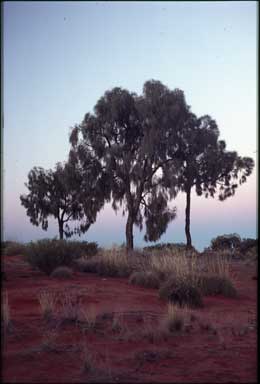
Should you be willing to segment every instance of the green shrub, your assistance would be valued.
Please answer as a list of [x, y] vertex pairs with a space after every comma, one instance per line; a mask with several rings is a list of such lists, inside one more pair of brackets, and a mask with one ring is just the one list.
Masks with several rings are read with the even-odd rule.
[[30, 263], [32, 267], [37, 268], [42, 271], [48, 275], [50, 275], [53, 270], [60, 266], [71, 266], [73, 263], [73, 261], [81, 257], [85, 253], [84, 245], [82, 246], [80, 242], [53, 239], [53, 240], [48, 239], [44, 239], [36, 242], [32, 242], [27, 245], [25, 254], [26, 260]]
[[181, 306], [185, 306], [186, 305], [192, 307], [202, 307], [203, 305], [202, 297], [200, 289], [192, 282], [188, 278], [182, 279], [178, 279], [170, 278], [164, 282], [161, 286], [159, 290], [159, 297], [167, 300]]
[[72, 277], [73, 273], [71, 268], [64, 266], [60, 266], [53, 270], [51, 274], [51, 277], [64, 279], [68, 279]]
[[237, 292], [231, 281], [231, 280], [226, 277], [219, 276], [215, 275], [201, 275], [199, 278], [199, 288], [200, 288], [203, 295], [214, 295], [221, 294], [227, 297], [233, 297], [231, 298], [237, 297]]
[[146, 271], [141, 271], [139, 272], [134, 272], [130, 275], [129, 279], [129, 283], [134, 285], [138, 285], [143, 286], [149, 288], [155, 288], [155, 289], [159, 288], [160, 282], [159, 275], [151, 271], [144, 272]]
[[18, 242], [8, 241], [1, 244], [2, 250], [4, 254], [9, 256], [22, 255], [25, 253], [26, 249], [26, 245]]

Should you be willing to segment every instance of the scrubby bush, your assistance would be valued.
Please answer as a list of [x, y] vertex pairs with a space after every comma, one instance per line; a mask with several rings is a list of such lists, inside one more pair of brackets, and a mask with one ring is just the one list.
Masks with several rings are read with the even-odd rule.
[[237, 292], [230, 279], [224, 276], [210, 275], [201, 275], [198, 281], [199, 281], [199, 288], [200, 288], [203, 295], [212, 295], [221, 294], [227, 297], [233, 297], [231, 298], [237, 297]]
[[74, 262], [74, 268], [80, 272], [91, 273], [98, 273], [98, 267], [100, 263], [100, 259], [94, 257], [88, 260], [83, 259], [79, 259]]
[[143, 286], [149, 288], [155, 288], [155, 289], [159, 288], [160, 282], [160, 280], [159, 275], [151, 271], [144, 272], [146, 271], [141, 271], [139, 272], [134, 272], [130, 275], [129, 279], [129, 283], [134, 285], [138, 285]]
[[[185, 243], [160, 243], [152, 246], [150, 246], [144, 247], [143, 250], [145, 253], [149, 252], [160, 251], [158, 252], [165, 251], [173, 251], [171, 252], [178, 251], [185, 251], [188, 249]], [[196, 249], [193, 246], [189, 248], [189, 250], [197, 253]]]
[[51, 274], [51, 277], [65, 279], [70, 279], [72, 277], [73, 273], [72, 269], [68, 267], [64, 266], [60, 266], [53, 270]]
[[241, 241], [240, 248], [240, 252], [245, 253], [245, 254], [249, 251], [253, 249], [256, 249], [257, 251], [258, 244], [258, 240], [256, 239], [246, 238]]
[[8, 241], [1, 243], [2, 251], [5, 255], [11, 256], [22, 255], [25, 253], [26, 249], [26, 245], [18, 242]]
[[32, 267], [37, 268], [42, 271], [48, 275], [50, 275], [53, 270], [60, 266], [71, 266], [73, 263], [73, 261], [81, 257], [85, 254], [87, 245], [75, 241], [57, 240], [44, 239], [36, 242], [30, 242], [26, 248], [25, 254], [26, 260], [30, 263]]
[[217, 251], [226, 249], [231, 250], [238, 249], [241, 243], [241, 239], [239, 235], [237, 234], [223, 234], [225, 235], [218, 236], [215, 238], [211, 240], [211, 244], [210, 248]]
[[184, 306], [186, 305], [190, 307], [203, 307], [202, 295], [200, 290], [196, 284], [188, 278], [180, 279], [170, 278], [164, 282], [161, 286], [159, 290], [159, 297], [179, 305], [180, 306]]

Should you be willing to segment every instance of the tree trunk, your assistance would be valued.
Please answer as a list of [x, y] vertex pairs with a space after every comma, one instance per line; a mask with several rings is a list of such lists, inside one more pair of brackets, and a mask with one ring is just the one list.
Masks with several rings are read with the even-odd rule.
[[63, 226], [63, 221], [59, 220], [58, 223], [59, 221], [59, 236], [60, 240], [63, 240], [63, 233], [64, 235]]
[[191, 193], [191, 189], [189, 186], [188, 189], [186, 191], [186, 201], [185, 218], [185, 230], [187, 242], [187, 246], [189, 249], [192, 245], [192, 242], [190, 232], [190, 211]]
[[128, 217], [126, 225], [126, 246], [127, 252], [133, 250], [133, 222], [134, 224], [133, 215], [130, 211], [128, 214]]

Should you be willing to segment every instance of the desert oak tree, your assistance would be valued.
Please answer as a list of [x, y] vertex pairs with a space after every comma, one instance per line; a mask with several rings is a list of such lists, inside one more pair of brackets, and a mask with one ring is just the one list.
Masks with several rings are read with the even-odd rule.
[[253, 170], [254, 164], [253, 158], [245, 157], [241, 157], [234, 151], [227, 151], [225, 141], [219, 139], [219, 130], [216, 122], [210, 116], [206, 115], [198, 118], [195, 114], [189, 112], [183, 122], [182, 129], [180, 130], [178, 143], [179, 147], [178, 159], [177, 164], [172, 163], [166, 165], [164, 173], [165, 177], [164, 181], [165, 185], [172, 186], [176, 194], [176, 184], [178, 189], [186, 194], [185, 225], [185, 231], [188, 247], [192, 247], [192, 241], [190, 231], [191, 191], [194, 186], [198, 196], [204, 195], [207, 199], [208, 196], [214, 197], [217, 192], [220, 201], [234, 195], [238, 185], [244, 183]]
[[133, 248], [133, 227], [135, 223], [141, 230], [145, 218], [146, 229], [145, 241], [156, 241], [166, 230], [168, 224], [176, 215], [175, 208], [167, 208], [167, 202], [170, 194], [161, 182], [163, 165], [170, 160], [165, 154], [169, 143], [174, 143], [174, 139], [183, 114], [187, 109], [183, 92], [178, 89], [171, 91], [158, 81], [151, 80], [144, 84], [143, 93], [140, 97], [122, 88], [115, 88], [106, 92], [98, 101], [94, 108], [94, 113], [87, 113], [81, 123], [73, 128], [70, 138], [73, 153], [77, 155], [78, 161], [84, 169], [84, 158], [89, 152], [97, 160], [110, 178], [110, 184], [112, 203], [112, 207], [116, 210], [123, 204], [123, 214], [127, 211], [126, 234], [126, 246], [129, 251]]
[[89, 161], [83, 173], [76, 165], [72, 155], [71, 159], [65, 164], [58, 163], [54, 170], [46, 170], [40, 167], [35, 167], [28, 173], [28, 182], [25, 184], [29, 191], [27, 195], [20, 195], [21, 204], [24, 206], [32, 224], [38, 226], [41, 224], [43, 230], [47, 230], [48, 226], [48, 219], [51, 215], [58, 221], [59, 233], [59, 238], [70, 237], [74, 234], [86, 233], [91, 224], [95, 222], [97, 213], [104, 204], [104, 188], [102, 184], [102, 178], [98, 177], [99, 170], [95, 163]]

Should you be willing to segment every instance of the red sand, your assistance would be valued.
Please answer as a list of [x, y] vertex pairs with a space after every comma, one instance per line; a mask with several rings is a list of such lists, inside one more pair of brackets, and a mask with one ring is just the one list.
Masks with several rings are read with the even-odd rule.
[[[3, 282], [3, 290], [8, 292], [11, 322], [11, 328], [6, 336], [2, 349], [2, 382], [50, 383], [111, 382], [138, 383], [150, 382], [218, 383], [231, 382], [257, 382], [257, 342], [256, 317], [257, 281], [253, 279], [256, 268], [237, 261], [232, 264], [232, 270], [239, 295], [238, 299], [230, 299], [220, 296], [204, 298], [204, 308], [194, 311], [196, 318], [188, 329], [178, 334], [171, 335], [167, 339], [151, 340], [145, 337], [142, 330], [150, 323], [155, 326], [159, 322], [166, 310], [166, 304], [158, 298], [158, 291], [129, 285], [127, 279], [117, 278], [103, 278], [93, 274], [86, 274], [75, 272], [71, 280], [63, 280], [50, 278], [37, 271], [31, 269], [23, 260], [21, 256], [5, 256], [5, 269], [8, 280]], [[108, 316], [99, 320], [97, 324], [97, 329], [83, 333], [82, 324], [68, 323], [47, 323], [42, 317], [37, 295], [43, 289], [62, 291], [66, 288], [80, 297], [83, 305], [88, 309], [88, 304], [95, 307], [98, 313], [120, 312], [123, 317], [123, 322], [127, 328], [121, 334], [112, 330], [112, 319]], [[83, 340], [95, 359], [93, 364], [94, 370], [89, 372], [83, 371]], [[49, 350], [44, 346], [43, 342], [50, 327], [56, 327], [56, 338]], [[210, 325], [217, 330], [202, 329], [201, 324]]]

